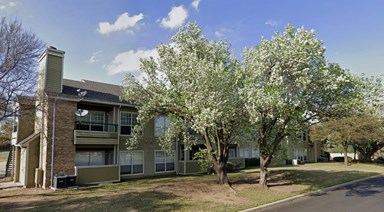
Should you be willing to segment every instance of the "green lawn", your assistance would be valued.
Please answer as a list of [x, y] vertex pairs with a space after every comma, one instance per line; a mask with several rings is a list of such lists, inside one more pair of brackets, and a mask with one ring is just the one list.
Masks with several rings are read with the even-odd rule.
[[219, 186], [214, 183], [215, 176], [210, 175], [192, 176], [178, 176], [130, 180], [125, 182], [86, 187], [81, 187], [77, 189], [52, 192], [33, 189], [27, 189], [11, 191], [0, 191], [0, 205], [11, 210], [30, 209], [35, 211], [58, 210], [103, 211], [237, 211], [257, 206], [300, 194], [366, 177], [384, 173], [384, 167], [379, 165], [361, 164], [353, 164], [347, 167], [340, 163], [319, 163], [294, 166], [274, 167], [270, 169], [269, 190], [263, 190], [257, 185], [258, 175], [258, 169], [247, 169], [234, 173], [230, 173], [229, 177], [232, 184], [232, 189], [228, 186]]

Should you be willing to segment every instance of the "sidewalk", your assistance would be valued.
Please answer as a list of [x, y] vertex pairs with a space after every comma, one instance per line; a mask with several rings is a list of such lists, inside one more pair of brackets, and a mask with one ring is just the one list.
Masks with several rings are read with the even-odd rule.
[[5, 176], [5, 174], [6, 162], [0, 162], [0, 178], [6, 177]]
[[11, 181], [12, 182], [1, 182], [0, 185], [0, 192], [1, 190], [5, 190], [14, 189], [23, 188], [23, 185], [19, 183], [15, 183]]
[[[23, 187], [22, 184], [18, 183], [15, 183], [11, 181], [6, 182], [2, 182], [0, 181], [0, 192], [1, 190], [14, 189], [21, 188]], [[0, 162], [0, 180], [4, 180], [4, 179], [3, 179], [5, 176], [5, 170], [6, 162]], [[5, 180], [7, 180], [9, 179], [5, 179]], [[8, 178], [10, 179], [12, 178]]]

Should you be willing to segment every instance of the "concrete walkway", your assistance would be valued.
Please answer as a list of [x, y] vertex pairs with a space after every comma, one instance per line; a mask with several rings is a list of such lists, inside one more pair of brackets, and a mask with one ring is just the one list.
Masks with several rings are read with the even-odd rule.
[[0, 178], [6, 177], [5, 176], [6, 162], [0, 162]]
[[11, 181], [12, 182], [1, 182], [0, 185], [0, 191], [3, 190], [7, 190], [14, 189], [23, 188], [23, 185], [19, 183], [15, 183]]
[[[9, 182], [0, 182], [0, 190], [5, 190], [21, 188], [23, 187], [22, 184], [18, 183], [15, 183], [11, 181], [7, 181]], [[5, 176], [5, 174], [6, 162], [0, 162], [0, 179], [4, 178]]]

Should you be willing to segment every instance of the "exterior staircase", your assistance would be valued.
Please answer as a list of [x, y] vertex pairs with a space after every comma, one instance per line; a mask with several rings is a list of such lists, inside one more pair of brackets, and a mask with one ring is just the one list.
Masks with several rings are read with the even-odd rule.
[[8, 159], [7, 160], [5, 173], [5, 177], [13, 177], [14, 173], [15, 161], [15, 154], [14, 147], [12, 146], [9, 151]]

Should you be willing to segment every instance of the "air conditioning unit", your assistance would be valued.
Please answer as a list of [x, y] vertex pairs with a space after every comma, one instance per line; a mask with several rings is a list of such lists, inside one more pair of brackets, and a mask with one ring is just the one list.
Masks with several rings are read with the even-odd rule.
[[72, 187], [76, 186], [76, 176], [74, 175], [72, 176], [66, 176], [66, 186], [68, 187]]
[[67, 182], [66, 177], [67, 176], [54, 176], [54, 188], [57, 189], [65, 188], [67, 187], [66, 182]]

